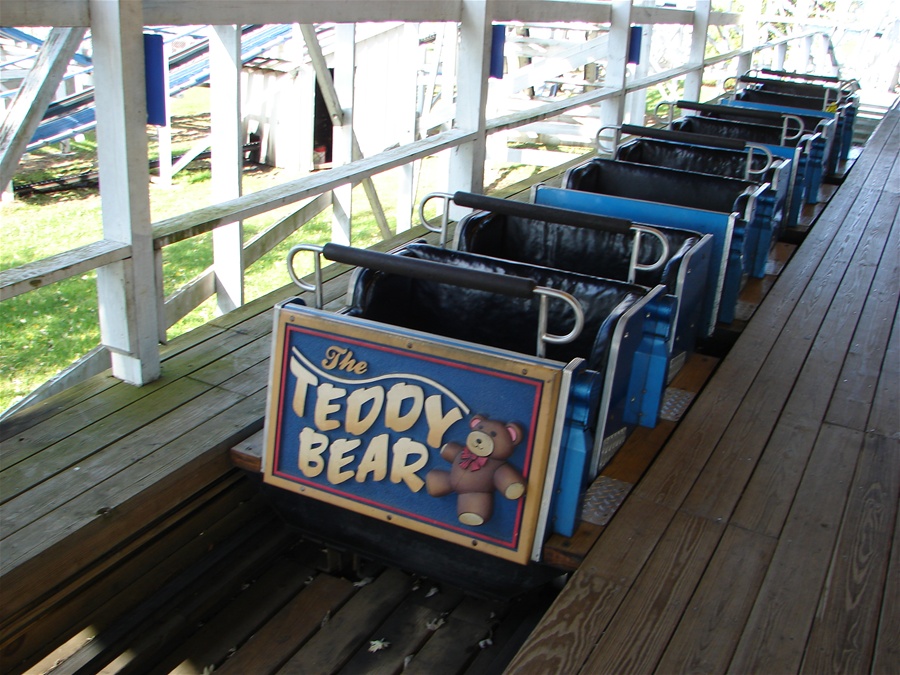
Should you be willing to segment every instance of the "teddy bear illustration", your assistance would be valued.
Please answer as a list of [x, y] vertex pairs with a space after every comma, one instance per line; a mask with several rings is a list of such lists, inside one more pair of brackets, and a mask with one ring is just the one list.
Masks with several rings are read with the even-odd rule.
[[457, 501], [458, 518], [461, 523], [471, 526], [478, 526], [488, 521], [493, 513], [494, 490], [499, 490], [507, 499], [516, 500], [523, 496], [525, 489], [525, 477], [507, 461], [524, 435], [522, 427], [514, 422], [505, 423], [491, 419], [485, 415], [474, 415], [470, 423], [471, 432], [467, 435], [465, 447], [455, 442], [446, 443], [441, 449], [440, 456], [452, 464], [450, 471], [435, 469], [426, 474], [426, 486], [428, 494], [434, 497], [441, 497], [456, 492], [458, 496]]

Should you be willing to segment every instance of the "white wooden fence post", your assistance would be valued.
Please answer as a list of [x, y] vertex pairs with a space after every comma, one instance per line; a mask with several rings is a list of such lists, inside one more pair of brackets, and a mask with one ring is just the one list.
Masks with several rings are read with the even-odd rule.
[[[646, 117], [646, 103], [648, 90], [645, 88], [628, 95], [627, 106], [629, 113], [629, 123], [636, 125], [644, 125]], [[644, 25], [641, 30], [642, 39], [641, 40], [640, 61], [635, 68], [635, 75], [636, 79], [647, 76], [650, 71], [650, 50], [653, 31], [653, 25]]]
[[[765, 39], [759, 24], [759, 18], [762, 13], [762, 0], [746, 0], [744, 7], [744, 11], [742, 14], [742, 49], [750, 49]], [[753, 60], [755, 52], [738, 57], [737, 75], [744, 74], [753, 67]]]
[[[356, 38], [356, 26], [352, 23], [335, 25], [335, 42], [333, 66], [334, 71], [333, 78], [335, 92], [342, 109], [342, 123], [333, 128], [332, 165], [339, 166], [351, 162], [353, 158], [353, 120]], [[351, 244], [352, 198], [353, 183], [334, 188], [333, 195], [332, 241], [346, 245]]]
[[450, 192], [460, 190], [481, 193], [484, 187], [484, 166], [486, 154], [486, 110], [492, 33], [491, 24], [491, 0], [463, 0], [457, 68], [457, 93], [455, 107], [455, 125], [458, 129], [475, 132], [476, 136], [474, 140], [456, 147], [451, 152], [448, 183]]
[[710, 0], [697, 0], [694, 12], [689, 64], [695, 69], [686, 74], [684, 89], [684, 98], [688, 100], [700, 101], [703, 76], [703, 68], [706, 47], [711, 6]]
[[[241, 68], [241, 32], [238, 26], [232, 25], [214, 26], [210, 38], [210, 76], [212, 161], [211, 183], [214, 202], [221, 202], [240, 197], [242, 190], [241, 179], [243, 162], [240, 84]], [[217, 306], [218, 313], [226, 313], [244, 304], [242, 222], [238, 221], [215, 229], [212, 237]]]
[[601, 118], [601, 127], [621, 125], [624, 117], [625, 98], [624, 89], [626, 82], [628, 46], [629, 42], [632, 4], [631, 0], [613, 0], [612, 5], [608, 47], [608, 58], [604, 86], [610, 88], [617, 88], [622, 89], [622, 93], [609, 99], [602, 101], [600, 110]]
[[[398, 142], [405, 144], [416, 141], [416, 96], [418, 53], [418, 30], [416, 24], [405, 24], [402, 36], [403, 49], [406, 56], [405, 63], [399, 64], [400, 70], [398, 88], [399, 93], [397, 101], [398, 115], [402, 115], [406, 125]], [[399, 168], [400, 178], [397, 195], [396, 218], [396, 229], [398, 233], [410, 229], [415, 201], [415, 163], [408, 163]]]
[[93, 46], [98, 152], [104, 238], [131, 245], [131, 259], [98, 268], [97, 279], [101, 342], [111, 351], [113, 375], [133, 384], [144, 384], [157, 378], [161, 372], [158, 340], [160, 319], [157, 309], [155, 271], [149, 200], [149, 176], [146, 127], [147, 117], [144, 68], [142, 4], [125, 0], [89, 0]]

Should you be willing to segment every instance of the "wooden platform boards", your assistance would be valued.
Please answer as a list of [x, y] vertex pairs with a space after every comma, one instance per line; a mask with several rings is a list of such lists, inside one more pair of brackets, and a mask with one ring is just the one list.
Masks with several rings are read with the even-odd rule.
[[[229, 460], [228, 449], [263, 427], [273, 304], [293, 294], [293, 286], [280, 289], [174, 340], [164, 349], [162, 378], [143, 387], [133, 387], [102, 374], [5, 420], [0, 431], [0, 673], [25, 667], [85, 627], [101, 633], [128, 607], [140, 603], [170, 576], [198, 561], [208, 549], [228, 540], [268, 509]], [[432, 236], [417, 227], [379, 246], [386, 251], [412, 239]], [[326, 286], [326, 302], [343, 296], [346, 291], [345, 276]], [[332, 265], [327, 274], [336, 278], [348, 268]]]
[[[583, 525], [576, 539], [549, 541], [544, 554], [562, 569], [577, 570], [547, 614], [559, 586], [533, 598], [493, 604], [394, 570], [301, 542], [274, 517], [248, 477], [230, 462], [229, 449], [249, 443], [262, 426], [273, 304], [292, 293], [284, 288], [175, 340], [165, 349], [162, 380], [138, 389], [100, 375], [4, 422], [0, 434], [0, 672], [204, 672], [348, 672], [497, 673], [509, 664], [512, 672], [676, 672], [685, 670], [759, 672], [819, 671], [858, 663], [874, 672], [898, 671], [898, 609], [900, 563], [897, 540], [899, 327], [897, 321], [898, 112], [894, 109], [825, 209], [806, 215], [815, 222], [802, 245], [779, 244], [770, 275], [744, 288], [742, 318], [724, 332], [734, 347], [723, 361], [711, 356], [691, 358], [669, 390], [695, 399], [685, 417], [636, 434], [603, 473], [620, 498], [612, 508]], [[333, 268], [325, 300], [332, 302], [346, 291], [341, 268]], [[419, 228], [379, 247], [386, 250], [425, 233]]]
[[710, 381], [508, 668], [507, 673], [745, 673], [900, 672], [900, 520], [897, 515], [900, 486], [900, 221], [900, 111], [895, 104]]

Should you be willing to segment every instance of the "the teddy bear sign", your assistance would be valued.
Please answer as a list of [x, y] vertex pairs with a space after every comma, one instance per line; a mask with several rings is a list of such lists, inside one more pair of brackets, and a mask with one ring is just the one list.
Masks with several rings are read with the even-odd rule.
[[455, 442], [445, 443], [441, 449], [440, 456], [452, 464], [450, 471], [436, 469], [429, 471], [426, 477], [426, 486], [428, 494], [434, 497], [443, 497], [454, 492], [458, 495], [457, 500], [458, 518], [461, 523], [470, 526], [479, 526], [490, 520], [493, 513], [494, 491], [499, 491], [506, 499], [517, 500], [525, 494], [525, 478], [508, 460], [525, 434], [522, 427], [516, 423], [493, 420], [485, 415], [474, 415], [470, 422], [471, 431], [467, 436], [465, 446]]

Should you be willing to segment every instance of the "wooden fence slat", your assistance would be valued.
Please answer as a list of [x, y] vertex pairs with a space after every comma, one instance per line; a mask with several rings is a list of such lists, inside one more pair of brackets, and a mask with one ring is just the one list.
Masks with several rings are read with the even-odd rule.
[[103, 239], [53, 256], [11, 269], [0, 271], [0, 301], [4, 301], [43, 286], [58, 282], [71, 277], [83, 274], [96, 268], [131, 258], [131, 246], [117, 241]]

